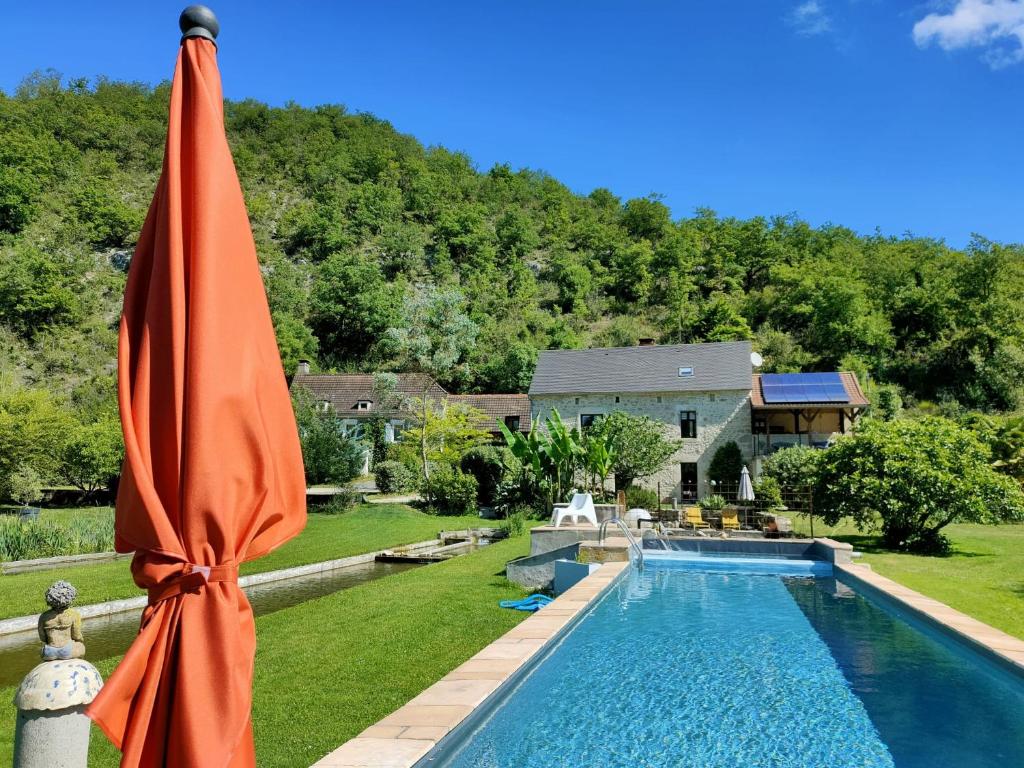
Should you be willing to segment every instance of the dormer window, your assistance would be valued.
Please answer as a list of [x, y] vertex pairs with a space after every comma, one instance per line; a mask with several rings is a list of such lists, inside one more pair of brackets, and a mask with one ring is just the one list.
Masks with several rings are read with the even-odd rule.
[[356, 409], [360, 411], [367, 411], [371, 409], [372, 402], [368, 400], [359, 400], [356, 405]]
[[694, 368], [691, 366], [682, 367], [682, 366], [678, 368], [678, 376], [682, 378], [692, 378], [694, 375]]

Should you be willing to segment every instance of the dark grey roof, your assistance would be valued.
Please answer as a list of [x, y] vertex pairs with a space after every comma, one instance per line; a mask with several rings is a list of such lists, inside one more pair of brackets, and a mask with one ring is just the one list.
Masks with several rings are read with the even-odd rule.
[[[752, 382], [751, 347], [750, 341], [716, 343], [644, 346], [579, 350], [549, 350], [540, 352], [529, 395], [736, 390], [750, 390]], [[693, 376], [685, 377], [679, 376], [679, 368], [693, 368]]]

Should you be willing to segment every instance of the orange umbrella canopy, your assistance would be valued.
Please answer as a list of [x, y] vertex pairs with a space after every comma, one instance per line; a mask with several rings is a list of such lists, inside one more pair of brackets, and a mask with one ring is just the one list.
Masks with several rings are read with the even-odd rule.
[[238, 564], [265, 554], [298, 533], [305, 524], [305, 483], [298, 437], [242, 194], [224, 130], [222, 93], [212, 34], [183, 39], [174, 76], [163, 170], [129, 271], [119, 338], [119, 400], [127, 455], [116, 505], [116, 550], [136, 553], [131, 565], [135, 582], [150, 593], [140, 633], [87, 713], [123, 752], [122, 766], [255, 766], [250, 714], [255, 637], [252, 610], [237, 583]]

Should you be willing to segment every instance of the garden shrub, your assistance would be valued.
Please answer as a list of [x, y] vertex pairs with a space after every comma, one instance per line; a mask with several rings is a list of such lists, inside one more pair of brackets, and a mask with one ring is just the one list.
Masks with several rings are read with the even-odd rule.
[[735, 484], [739, 483], [744, 464], [741, 449], [735, 441], [728, 441], [718, 448], [714, 454], [707, 471], [708, 478], [718, 483]]
[[792, 446], [772, 453], [765, 461], [761, 473], [762, 478], [772, 478], [777, 482], [782, 493], [789, 494], [803, 491], [816, 485], [818, 477], [818, 467], [824, 452], [805, 446]]
[[508, 513], [506, 517], [499, 524], [500, 529], [505, 532], [510, 537], [521, 536], [526, 530], [526, 522], [532, 516], [530, 508], [518, 507]]
[[498, 499], [498, 490], [504, 476], [505, 466], [504, 453], [502, 449], [492, 446], [481, 446], [469, 449], [460, 459], [460, 470], [475, 477], [478, 483], [478, 503], [483, 506], [494, 506]]
[[366, 446], [359, 440], [346, 436], [341, 419], [331, 408], [323, 409], [308, 391], [300, 390], [293, 395], [293, 404], [300, 440], [307, 483], [313, 485], [328, 483], [343, 484], [357, 477], [362, 469]]
[[436, 466], [431, 472], [429, 480], [423, 484], [423, 493], [431, 509], [438, 514], [447, 515], [471, 515], [477, 512], [477, 504], [478, 484], [476, 478], [463, 472], [458, 468], [445, 464]]
[[769, 509], [781, 506], [783, 503], [781, 489], [777, 480], [773, 477], [763, 476], [753, 483], [753, 487], [755, 498], [760, 506]]
[[330, 515], [338, 515], [348, 511], [355, 507], [361, 499], [362, 494], [351, 487], [345, 487], [331, 497], [330, 500], [323, 504], [309, 507], [309, 511], [321, 514]]
[[658, 508], [658, 498], [657, 493], [653, 490], [637, 486], [630, 486], [625, 491], [627, 509], [640, 508], [650, 511]]
[[400, 461], [386, 460], [376, 465], [374, 472], [377, 487], [380, 492], [386, 494], [400, 493], [408, 491], [416, 486], [416, 473]]
[[950, 545], [940, 530], [953, 522], [989, 523], [1024, 520], [1024, 494], [1016, 481], [993, 470], [989, 449], [969, 430], [948, 419], [936, 417], [890, 421], [865, 420], [854, 435], [842, 437], [822, 455], [815, 505], [827, 523], [834, 524], [847, 517], [865, 531], [880, 522], [884, 547], [928, 553], [943, 553]]

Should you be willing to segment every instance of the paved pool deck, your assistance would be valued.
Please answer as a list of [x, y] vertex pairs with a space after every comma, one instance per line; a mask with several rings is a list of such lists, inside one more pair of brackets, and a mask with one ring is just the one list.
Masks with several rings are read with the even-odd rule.
[[315, 768], [410, 768], [551, 641], [583, 611], [601, 596], [629, 564], [624, 561], [605, 564], [542, 609], [496, 640], [402, 707], [315, 763]]

